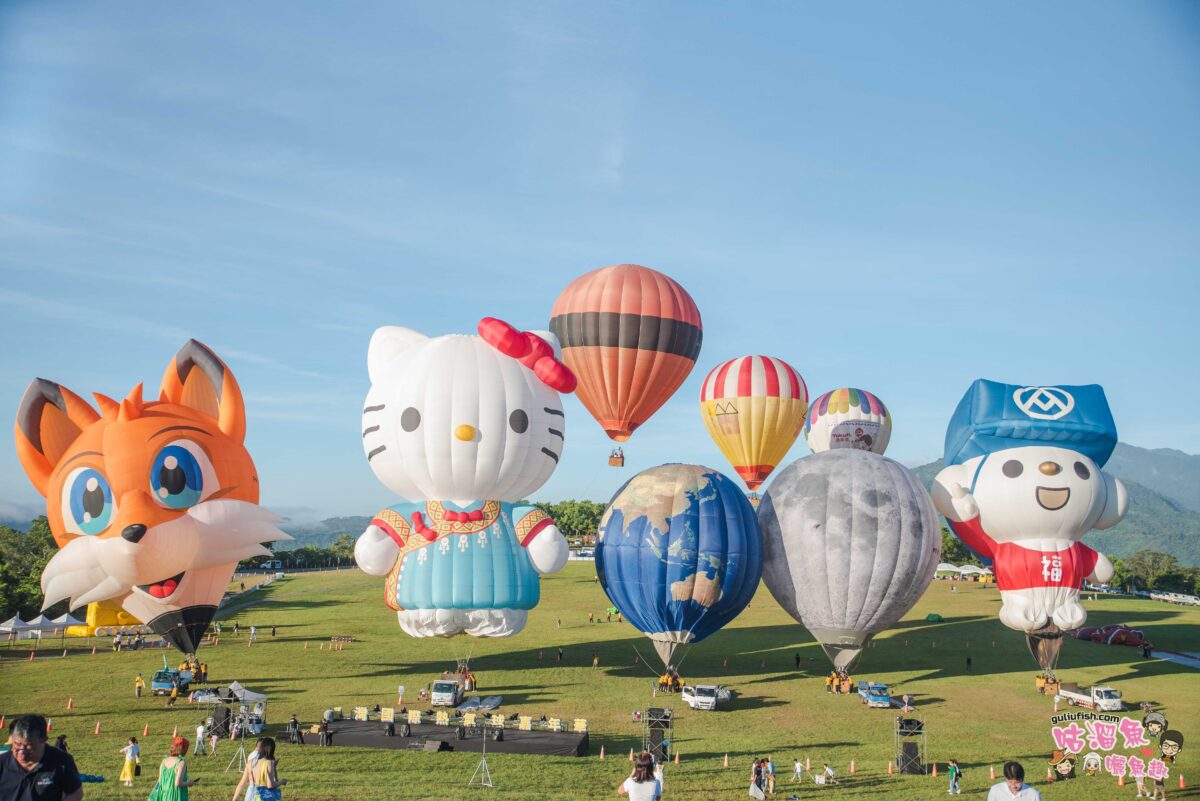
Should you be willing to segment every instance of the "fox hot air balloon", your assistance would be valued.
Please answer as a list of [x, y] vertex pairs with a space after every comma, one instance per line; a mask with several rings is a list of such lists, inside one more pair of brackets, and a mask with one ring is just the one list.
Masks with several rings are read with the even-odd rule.
[[701, 348], [702, 326], [700, 314], [691, 296], [676, 281], [650, 268], [630, 263], [597, 269], [576, 279], [561, 293], [553, 308], [549, 327], [561, 343], [564, 362], [578, 378], [576, 395], [612, 440], [623, 443], [665, 403], [689, 375]]
[[790, 464], [774, 478], [757, 512], [764, 540], [764, 582], [780, 605], [811, 632], [837, 668], [850, 668], [870, 637], [894, 625], [919, 599], [934, 576], [941, 552], [941, 530], [933, 503], [917, 476], [895, 461], [856, 449], [838, 449], [804, 457]]
[[[46, 499], [48, 524], [60, 549], [46, 566], [41, 579], [46, 606], [69, 599], [72, 607], [107, 601], [110, 614], [116, 604], [188, 655], [196, 651], [240, 560], [270, 554], [265, 543], [292, 539], [275, 525], [281, 519], [259, 505], [259, 477], [245, 445], [246, 415], [241, 392], [231, 370], [208, 347], [191, 339], [168, 364], [156, 400], [145, 400], [140, 383], [121, 401], [95, 393], [99, 411], [63, 385], [39, 377], [29, 386], [21, 402], [14, 430], [18, 456], [30, 480]], [[100, 610], [89, 608], [89, 624], [95, 624]]]
[[825, 393], [814, 400], [810, 407], [804, 431], [808, 445], [814, 453], [840, 448], [854, 448], [882, 455], [886, 450], [892, 430], [892, 419], [886, 407], [878, 397], [867, 391], [855, 388], [840, 388]]
[[669, 464], [643, 471], [626, 483], [614, 496], [602, 518], [595, 554], [597, 576], [610, 600], [632, 624], [651, 639], [665, 666], [670, 664], [677, 646], [702, 641], [732, 620], [746, 607], [756, 590], [763, 570], [762, 546], [753, 508], [735, 483], [717, 471], [699, 465]]
[[709, 373], [702, 386], [700, 401], [701, 416], [712, 438], [751, 490], [757, 489], [783, 458], [799, 434], [808, 412], [808, 393], [804, 380], [797, 371], [781, 359], [769, 356], [743, 356], [720, 364]]

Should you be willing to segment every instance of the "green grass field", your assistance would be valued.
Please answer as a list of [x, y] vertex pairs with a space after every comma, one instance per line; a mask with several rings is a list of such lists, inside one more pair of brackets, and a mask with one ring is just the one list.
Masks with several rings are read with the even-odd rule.
[[[404, 636], [382, 601], [382, 581], [352, 570], [287, 577], [222, 617], [241, 621], [243, 636], [202, 651], [214, 682], [237, 680], [269, 695], [270, 728], [280, 730], [291, 713], [311, 722], [329, 705], [394, 705], [396, 685], [405, 684], [408, 698], [469, 651], [484, 695], [503, 694], [505, 711], [590, 720], [592, 755], [586, 758], [489, 755], [495, 789], [466, 788], [479, 755], [280, 745], [280, 774], [290, 778], [285, 799], [452, 799], [482, 796], [509, 799], [610, 797], [629, 769], [628, 751], [641, 745], [641, 727], [629, 721], [632, 710], [665, 704], [677, 707], [675, 746], [683, 761], [667, 769], [665, 799], [745, 798], [750, 757], [773, 754], [783, 777], [795, 756], [833, 764], [844, 782], [836, 787], [802, 786], [800, 796], [931, 798], [945, 793], [945, 778], [886, 776], [893, 754], [893, 712], [864, 708], [856, 698], [825, 694], [821, 678], [828, 664], [819, 646], [777, 606], [764, 587], [736, 623], [691, 650], [681, 662], [684, 679], [728, 683], [740, 693], [729, 709], [695, 713], [671, 698], [651, 699], [652, 671], [636, 657], [655, 658], [646, 640], [628, 624], [586, 622], [590, 610], [601, 620], [608, 604], [589, 563], [571, 563], [562, 573], [543, 580], [543, 599], [522, 634], [507, 640], [417, 640]], [[935, 582], [913, 612], [866, 651], [854, 679], [880, 680], [914, 696], [928, 728], [929, 759], [942, 762], [953, 756], [966, 768], [963, 796], [982, 797], [988, 786], [988, 767], [1016, 757], [1046, 799], [1132, 798], [1135, 791], [1106, 776], [1046, 785], [1051, 701], [1034, 690], [1035, 667], [1020, 636], [997, 622], [998, 592], [978, 585]], [[191, 737], [201, 711], [185, 703], [168, 710], [162, 698], [133, 699], [134, 672], [151, 673], [161, 661], [161, 651], [88, 654], [91, 645], [65, 658], [50, 643], [33, 663], [24, 647], [0, 649], [0, 714], [40, 711], [53, 719], [54, 734], [65, 733], [81, 770], [106, 776], [108, 783], [87, 786], [87, 798], [144, 799], [174, 726]], [[1115, 684], [1133, 706], [1148, 699], [1187, 737], [1200, 737], [1200, 672], [1164, 660], [1142, 660], [1137, 649], [1068, 641], [1058, 671], [1067, 682]], [[1200, 652], [1200, 611], [1129, 599], [1087, 601], [1090, 625], [1123, 622], [1143, 628], [1158, 647]], [[191, 760], [195, 799], [230, 799], [237, 776], [224, 772], [231, 751], [225, 742], [222, 755]], [[143, 776], [133, 791], [118, 785], [119, 747], [149, 724], [151, 735], [143, 740]], [[1200, 783], [1200, 739], [1187, 744], [1167, 784], [1170, 798], [1197, 797], [1194, 790], [1179, 791], [1177, 772]], [[353, 635], [357, 642], [336, 653], [317, 649], [331, 635]], [[251, 623], [260, 626], [260, 642], [248, 648], [244, 631]], [[923, 622], [929, 612], [941, 613], [944, 623]], [[566, 653], [561, 665], [553, 660], [560, 645]], [[600, 655], [601, 669], [591, 669], [593, 652]], [[795, 791], [781, 782], [779, 798]], [[272, 624], [279, 636], [262, 636]]]

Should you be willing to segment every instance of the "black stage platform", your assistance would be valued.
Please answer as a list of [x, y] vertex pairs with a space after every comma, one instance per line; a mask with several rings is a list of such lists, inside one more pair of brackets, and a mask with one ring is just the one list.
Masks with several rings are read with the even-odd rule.
[[[426, 743], [432, 743], [427, 750], [437, 750], [436, 742], [444, 741], [448, 747], [441, 750], [483, 752], [483, 740], [479, 729], [470, 729], [465, 739], [456, 740], [455, 727], [429, 724], [416, 724], [411, 726], [411, 737], [389, 736], [384, 735], [385, 724], [375, 721], [336, 720], [331, 726], [334, 746], [342, 746], [418, 750], [426, 750]], [[586, 756], [589, 749], [588, 733], [536, 731], [504, 730], [502, 741], [494, 741], [495, 729], [488, 729], [487, 752], [492, 753], [507, 753], [567, 756]], [[305, 731], [305, 743], [313, 746], [319, 741], [317, 735]], [[396, 723], [396, 731], [400, 731], [400, 724]]]

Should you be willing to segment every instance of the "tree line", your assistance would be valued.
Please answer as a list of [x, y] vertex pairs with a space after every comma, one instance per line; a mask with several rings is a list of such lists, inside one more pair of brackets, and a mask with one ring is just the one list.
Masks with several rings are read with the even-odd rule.
[[[24, 532], [0, 524], [0, 621], [17, 615], [26, 620], [41, 614], [42, 595], [40, 581], [44, 568], [57, 549], [45, 516], [39, 516]], [[1183, 566], [1170, 554], [1149, 550], [1142, 550], [1126, 558], [1112, 558], [1116, 574], [1109, 584], [1127, 591], [1142, 590], [1200, 595], [1200, 568]], [[534, 504], [551, 516], [573, 547], [592, 546], [605, 508], [603, 504], [590, 501], [569, 500], [556, 503]], [[352, 566], [355, 541], [360, 532], [339, 533], [328, 547], [309, 545], [291, 549], [274, 551], [270, 559], [280, 561], [283, 569], [323, 568]], [[942, 535], [942, 561], [960, 565], [982, 565], [979, 559], [943, 526]], [[46, 610], [47, 616], [56, 617], [68, 611], [65, 600]], [[268, 557], [258, 557], [241, 562], [241, 569], [257, 569]]]

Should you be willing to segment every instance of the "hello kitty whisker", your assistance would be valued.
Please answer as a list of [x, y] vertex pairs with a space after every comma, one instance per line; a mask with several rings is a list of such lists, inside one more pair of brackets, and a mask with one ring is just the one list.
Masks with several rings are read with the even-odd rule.
[[552, 458], [556, 463], [559, 461], [559, 457], [560, 456], [544, 446], [541, 451]]
[[544, 407], [544, 411], [552, 415], [565, 416], [562, 410], [553, 409], [549, 407]]
[[556, 436], [563, 440], [564, 434], [560, 431], [552, 428], [548, 428], [547, 431], [551, 434]]
[[372, 450], [368, 453], [368, 461], [380, 453], [386, 450], [386, 446], [382, 445]]
[[369, 406], [364, 408], [363, 412], [366, 413], [378, 411], [382, 410], [386, 408], [386, 404], [381, 404], [379, 405]]
[[374, 432], [380, 429], [380, 425], [377, 425], [366, 428], [362, 433], [362, 436], [365, 438], [366, 435]]

